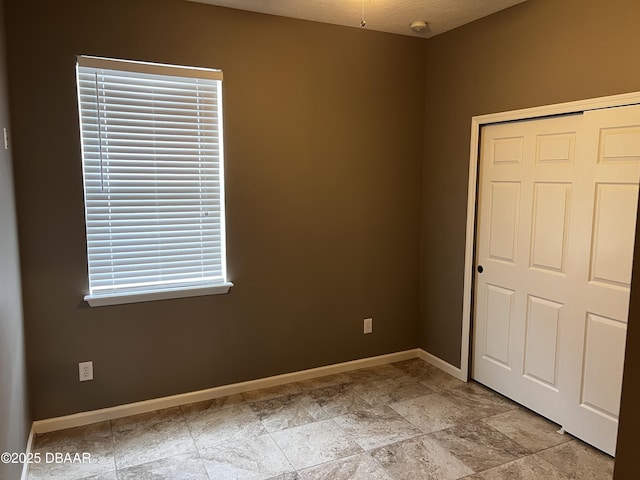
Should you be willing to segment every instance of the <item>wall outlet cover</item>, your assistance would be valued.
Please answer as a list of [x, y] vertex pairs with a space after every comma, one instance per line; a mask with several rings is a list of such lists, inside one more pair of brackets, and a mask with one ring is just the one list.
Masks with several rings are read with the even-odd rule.
[[372, 333], [372, 318], [368, 318], [364, 319], [364, 334], [367, 334]]
[[79, 379], [81, 382], [84, 381], [93, 380], [93, 364], [91, 360], [87, 362], [82, 362], [78, 364], [79, 368]]

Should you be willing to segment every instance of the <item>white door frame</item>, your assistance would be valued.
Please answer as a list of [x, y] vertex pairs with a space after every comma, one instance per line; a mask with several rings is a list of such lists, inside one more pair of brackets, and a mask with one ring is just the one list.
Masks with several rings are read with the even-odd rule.
[[640, 92], [631, 93], [563, 103], [472, 117], [471, 132], [468, 195], [463, 293], [463, 308], [460, 368], [457, 377], [465, 381], [469, 379], [469, 364], [471, 323], [473, 314], [471, 307], [474, 266], [476, 213], [480, 131], [483, 126], [488, 124], [537, 118], [554, 115], [577, 113], [591, 110], [640, 104]]

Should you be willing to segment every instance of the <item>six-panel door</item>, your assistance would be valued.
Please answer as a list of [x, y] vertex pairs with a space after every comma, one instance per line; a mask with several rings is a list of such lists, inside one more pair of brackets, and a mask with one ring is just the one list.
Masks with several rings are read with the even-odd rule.
[[476, 263], [483, 266], [483, 273], [476, 274], [473, 373], [475, 379], [564, 426], [566, 430], [609, 453], [614, 453], [625, 342], [629, 287], [635, 228], [640, 152], [640, 107], [625, 107], [575, 115], [487, 126], [482, 129], [476, 248]]

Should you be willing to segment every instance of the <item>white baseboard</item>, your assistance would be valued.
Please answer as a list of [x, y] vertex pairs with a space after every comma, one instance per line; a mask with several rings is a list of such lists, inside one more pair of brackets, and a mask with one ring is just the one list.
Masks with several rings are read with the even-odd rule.
[[39, 434], [123, 417], [182, 405], [250, 391], [319, 377], [369, 367], [401, 361], [419, 357], [423, 351], [416, 349], [346, 362], [290, 373], [196, 391], [91, 411], [37, 421], [33, 423], [33, 432]]
[[[401, 361], [415, 358], [419, 358], [462, 380], [467, 381], [460, 369], [421, 349], [413, 349], [404, 351], [310, 369], [207, 389], [106, 408], [59, 417], [34, 421], [29, 439], [28, 452], [31, 452], [31, 444], [33, 435], [96, 423], [123, 417], [191, 403], [215, 399], [221, 397], [310, 379], [343, 372]], [[23, 472], [23, 480], [27, 479]]]
[[[27, 459], [32, 451], [33, 443], [35, 435], [34, 424], [32, 424], [28, 438], [25, 452]], [[21, 480], [27, 480], [29, 473], [30, 462], [25, 462], [22, 469]]]
[[439, 368], [445, 372], [465, 382], [469, 381], [468, 380], [467, 375], [460, 368], [456, 367], [433, 355], [419, 348], [417, 357]]

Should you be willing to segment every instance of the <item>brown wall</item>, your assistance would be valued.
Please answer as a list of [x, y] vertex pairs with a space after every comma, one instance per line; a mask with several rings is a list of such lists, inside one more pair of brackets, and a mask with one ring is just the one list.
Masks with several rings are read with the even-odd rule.
[[[423, 159], [425, 46], [424, 40], [243, 12], [175, 0], [81, 0], [39, 1], [7, 0], [8, 57], [16, 165], [15, 169], [30, 383], [34, 418], [39, 419], [221, 385], [417, 347], [421, 173]], [[229, 274], [235, 285], [230, 294], [90, 309], [81, 300], [87, 289], [81, 166], [74, 71], [76, 54], [83, 54], [221, 68], [224, 78]], [[77, 362], [93, 360], [95, 381], [78, 383]], [[362, 335], [362, 320], [374, 317], [374, 334]]]
[[632, 295], [630, 305], [624, 373], [617, 447], [614, 472], [615, 480], [636, 479], [638, 475], [638, 466], [637, 462], [638, 448], [637, 434], [640, 429], [640, 416], [637, 409], [640, 404], [640, 348], [635, 347], [640, 344], [640, 326], [637, 322], [640, 318], [640, 203], [636, 225], [636, 244], [634, 254], [632, 289]]
[[[166, 0], [36, 1], [7, 0], [8, 51], [17, 198], [31, 393], [36, 418], [43, 418], [239, 381], [419, 346], [455, 365], [459, 365], [470, 118], [475, 115], [640, 90], [639, 28], [640, 4], [635, 0], [616, 0], [615, 5], [589, 0], [532, 0], [428, 41]], [[225, 98], [229, 255], [229, 271], [235, 286], [228, 295], [89, 309], [80, 299], [87, 287], [79, 145], [73, 67], [77, 53], [223, 68], [225, 75]], [[637, 423], [629, 406], [637, 399], [637, 361], [627, 356], [616, 478], [625, 478]], [[96, 380], [78, 384], [76, 363], [94, 360]], [[374, 316], [374, 335], [362, 336], [362, 317]], [[640, 341], [630, 327], [628, 352]]]
[[[640, 41], [640, 30], [637, 25], [640, 14], [640, 3], [636, 0], [618, 0], [608, 3], [597, 0], [529, 0], [522, 4], [427, 41], [426, 119], [425, 124], [425, 159], [423, 177], [420, 347], [455, 365], [460, 365], [460, 349], [464, 253], [469, 153], [470, 122], [471, 116], [616, 94], [640, 91], [640, 57], [636, 54]], [[640, 358], [637, 347], [640, 343], [640, 332], [635, 324], [640, 314], [640, 233], [637, 238], [618, 446], [616, 455], [615, 478], [619, 480], [637, 478], [637, 434], [640, 424], [637, 408], [640, 398]]]
[[[24, 452], [31, 424], [26, 385], [27, 385], [22, 312], [16, 217], [14, 195], [11, 150], [6, 150], [0, 141], [0, 452]], [[0, 0], [0, 135], [3, 127], [9, 128], [9, 113], [6, 86], [5, 39], [3, 8], [3, 0]], [[22, 465], [0, 463], [0, 479], [20, 478]]]
[[423, 169], [423, 183], [420, 347], [456, 366], [460, 365], [460, 348], [470, 129], [472, 116], [635, 91], [640, 91], [640, 57], [636, 52], [640, 42], [640, 2], [636, 0], [617, 0], [613, 3], [594, 0], [529, 0], [519, 5], [427, 41], [426, 113], [425, 132], [425, 161]]

